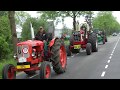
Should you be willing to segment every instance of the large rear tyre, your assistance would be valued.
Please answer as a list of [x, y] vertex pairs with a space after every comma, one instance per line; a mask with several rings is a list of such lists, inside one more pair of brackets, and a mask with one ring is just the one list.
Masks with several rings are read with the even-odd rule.
[[2, 78], [5, 79], [16, 79], [16, 71], [14, 70], [15, 68], [15, 66], [11, 64], [7, 64], [3, 67], [2, 74]]
[[58, 74], [64, 73], [66, 69], [67, 61], [67, 55], [64, 44], [59, 40], [61, 39], [56, 39], [54, 45], [53, 45], [51, 50], [53, 54], [51, 57], [53, 68], [54, 71]]
[[50, 79], [51, 77], [51, 67], [49, 62], [47, 61], [43, 61], [45, 62], [42, 62], [40, 69], [40, 73], [39, 76], [40, 74], [40, 79]]
[[86, 48], [86, 53], [87, 55], [91, 55], [92, 50], [91, 43], [87, 43]]
[[92, 48], [92, 52], [97, 52], [98, 50], [98, 46], [97, 35], [95, 33], [91, 33], [89, 36], [88, 41], [88, 43], [91, 43]]
[[106, 36], [105, 41], [106, 43], [108, 41]]

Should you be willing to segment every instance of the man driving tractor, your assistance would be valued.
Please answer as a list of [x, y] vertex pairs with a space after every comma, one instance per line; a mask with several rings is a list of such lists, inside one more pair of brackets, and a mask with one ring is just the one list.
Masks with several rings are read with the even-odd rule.
[[45, 51], [44, 55], [47, 56], [48, 47], [47, 47], [49, 43], [48, 40], [48, 36], [43, 27], [41, 25], [39, 29], [39, 30], [35, 36], [35, 40], [39, 40], [44, 42], [44, 51]]

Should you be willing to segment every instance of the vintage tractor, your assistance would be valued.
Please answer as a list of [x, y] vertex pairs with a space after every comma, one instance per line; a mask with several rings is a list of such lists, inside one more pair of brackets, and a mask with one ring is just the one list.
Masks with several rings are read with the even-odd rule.
[[106, 44], [104, 43], [107, 42], [107, 37], [105, 32], [104, 31], [100, 31], [100, 30], [96, 28], [96, 29], [93, 30], [93, 32], [97, 34], [98, 43]]
[[[3, 67], [2, 76], [3, 79], [15, 79], [16, 77], [16, 71], [19, 72], [23, 71], [24, 72], [29, 75], [34, 75], [38, 69], [39, 71], [39, 78], [42, 79], [49, 79], [51, 76], [51, 66], [50, 62], [51, 64], [52, 62], [53, 70], [58, 74], [64, 73], [66, 69], [67, 59], [66, 52], [64, 44], [61, 39], [56, 37], [56, 38], [51, 37], [52, 35], [52, 33], [48, 33], [49, 37], [49, 41], [47, 42], [49, 42], [47, 46], [48, 47], [47, 54], [48, 55], [45, 55], [44, 44], [46, 44], [42, 41], [36, 40], [28, 40], [23, 42], [19, 42], [17, 45], [17, 55], [16, 53], [17, 66], [11, 65], [13, 64], [8, 64]], [[32, 31], [33, 33], [33, 30]]]
[[87, 56], [88, 55], [90, 55], [92, 51], [93, 52], [97, 52], [98, 51], [98, 47], [97, 36], [95, 33], [93, 33], [91, 29], [92, 29], [90, 26], [88, 20], [87, 22], [87, 19], [85, 23], [80, 23], [82, 24], [78, 26], [81, 27], [77, 29], [79, 30], [73, 31], [73, 32], [70, 39], [70, 51], [73, 53], [79, 53], [80, 49], [83, 48], [81, 49], [86, 49]]

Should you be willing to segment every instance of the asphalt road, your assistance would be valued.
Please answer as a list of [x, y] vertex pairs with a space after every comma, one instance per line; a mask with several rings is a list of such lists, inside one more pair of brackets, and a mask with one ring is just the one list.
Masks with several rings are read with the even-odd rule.
[[[120, 45], [119, 36], [112, 36], [108, 38], [108, 42], [104, 45], [101, 44], [99, 45], [98, 46], [99, 49], [98, 52], [95, 52], [90, 55], [86, 55], [86, 52], [84, 51], [79, 52], [81, 53], [74, 54], [72, 54], [74, 55], [66, 58], [68, 58], [67, 65], [67, 69], [65, 73], [58, 75], [52, 70], [51, 80], [52, 79], [120, 79], [120, 69], [119, 71], [120, 65]], [[28, 77], [25, 73], [22, 72], [22, 73], [17, 74], [17, 79], [39, 79], [39, 72], [37, 72], [37, 74], [33, 76]]]

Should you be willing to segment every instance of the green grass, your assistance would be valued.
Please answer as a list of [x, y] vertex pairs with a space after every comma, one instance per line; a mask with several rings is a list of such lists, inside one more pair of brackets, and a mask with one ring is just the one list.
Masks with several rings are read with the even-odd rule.
[[11, 59], [7, 60], [1, 60], [0, 63], [0, 79], [2, 79], [2, 71], [3, 67], [7, 64], [12, 64], [16, 66], [16, 61], [14, 59]]

